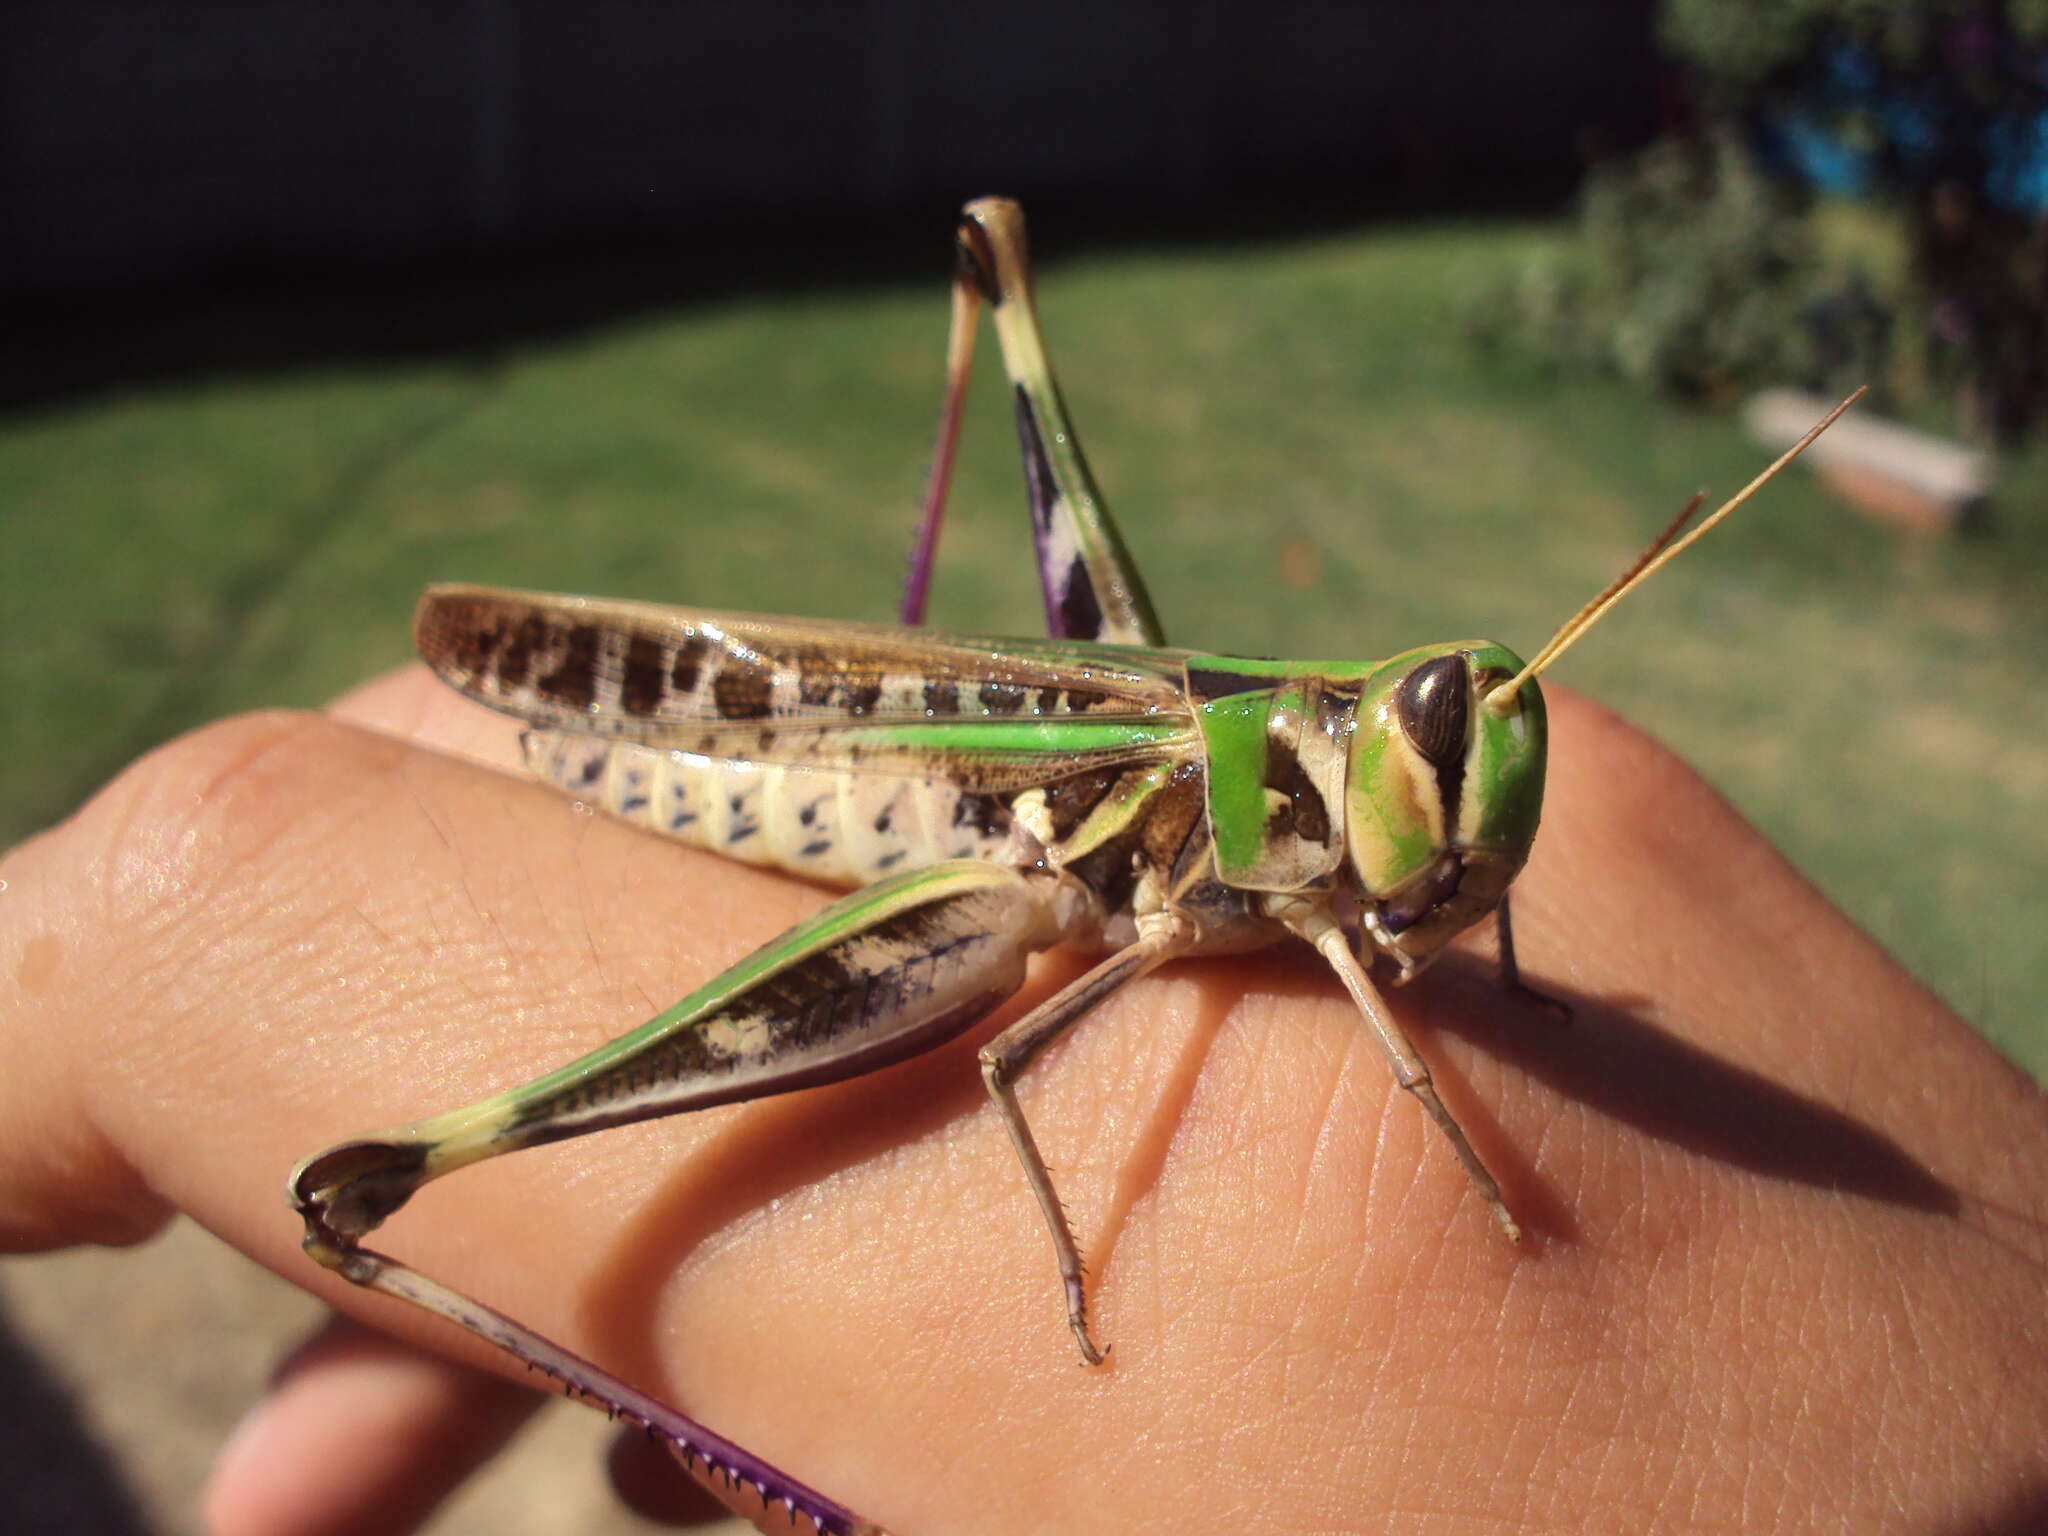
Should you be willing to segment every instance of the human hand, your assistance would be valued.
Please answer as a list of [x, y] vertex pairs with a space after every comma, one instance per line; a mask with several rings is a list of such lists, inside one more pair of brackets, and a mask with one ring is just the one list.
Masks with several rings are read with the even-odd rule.
[[[1531, 1237], [1510, 1249], [1331, 981], [1283, 953], [1177, 966], [1113, 999], [1027, 1077], [1023, 1096], [1076, 1219], [1109, 1365], [1087, 1371], [1073, 1357], [1038, 1216], [977, 1081], [973, 1037], [869, 1079], [534, 1151], [430, 1187], [379, 1244], [612, 1367], [905, 1536], [931, 1531], [2028, 1529], [2048, 1516], [2043, 1097], [1860, 936], [1680, 764], [1597, 710], [1555, 690], [1546, 827], [1515, 896], [1524, 971], [1578, 1010], [1569, 1029], [1494, 990], [1480, 944], [1393, 998]], [[337, 709], [400, 740], [311, 716], [238, 719], [172, 745], [8, 861], [0, 1011], [10, 1069], [0, 1091], [0, 1246], [133, 1240], [179, 1209], [348, 1312], [468, 1364], [447, 1367], [351, 1331], [299, 1373], [214, 1490], [220, 1527], [276, 1533], [400, 1527], [493, 1446], [524, 1400], [475, 1341], [340, 1283], [302, 1258], [281, 1183], [298, 1157], [349, 1134], [464, 1102], [556, 1064], [642, 1019], [827, 899], [827, 893], [647, 838], [482, 765], [509, 761], [510, 730], [407, 671]], [[1004, 1019], [1073, 973], [1056, 958]]]

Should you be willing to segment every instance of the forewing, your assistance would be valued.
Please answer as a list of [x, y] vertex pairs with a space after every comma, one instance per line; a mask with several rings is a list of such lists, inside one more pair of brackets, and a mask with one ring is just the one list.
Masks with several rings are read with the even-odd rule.
[[444, 680], [474, 699], [542, 727], [754, 762], [940, 776], [976, 789], [998, 790], [1097, 767], [1179, 757], [1196, 750], [1197, 736], [1180, 684], [1180, 653], [1133, 647], [951, 636], [839, 621], [774, 618], [482, 587], [438, 586], [424, 594], [414, 631], [421, 654]]

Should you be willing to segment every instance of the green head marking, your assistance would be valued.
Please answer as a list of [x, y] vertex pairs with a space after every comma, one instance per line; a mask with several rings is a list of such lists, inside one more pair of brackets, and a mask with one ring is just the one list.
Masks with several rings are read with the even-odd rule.
[[1346, 846], [1369, 934], [1408, 971], [1430, 959], [1453, 937], [1494, 908], [1528, 855], [1540, 815], [1547, 742], [1541, 689], [1531, 681], [1510, 692], [1505, 710], [1489, 707], [1489, 696], [1523, 668], [1518, 656], [1491, 642], [1458, 642], [1407, 651], [1381, 664], [1365, 682], [1356, 713], [1345, 796]]

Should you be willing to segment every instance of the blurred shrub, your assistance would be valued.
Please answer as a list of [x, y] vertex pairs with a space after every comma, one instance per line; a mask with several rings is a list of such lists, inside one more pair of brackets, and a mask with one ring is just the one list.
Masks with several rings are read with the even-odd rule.
[[1608, 368], [1640, 384], [1687, 398], [1719, 400], [1762, 383], [1798, 382], [1824, 391], [1885, 378], [1891, 369], [1898, 305], [1884, 300], [1875, 268], [1833, 252], [1819, 234], [1809, 196], [1798, 186], [1770, 174], [1742, 139], [1726, 132], [1700, 138], [1664, 140], [1630, 161], [1595, 168], [1581, 191], [1577, 237], [1478, 298], [1473, 321], [1479, 336], [1564, 363]]
[[1609, 366], [1644, 384], [1698, 398], [1787, 381], [1832, 391], [1868, 379], [1899, 409], [1951, 407], [1959, 427], [1981, 438], [2010, 438], [2048, 416], [2048, 0], [1663, 0], [1662, 35], [1683, 66], [1695, 122], [1631, 161], [1595, 170], [1582, 192], [1578, 236], [1567, 250], [1481, 303], [1481, 332], [1565, 361]]

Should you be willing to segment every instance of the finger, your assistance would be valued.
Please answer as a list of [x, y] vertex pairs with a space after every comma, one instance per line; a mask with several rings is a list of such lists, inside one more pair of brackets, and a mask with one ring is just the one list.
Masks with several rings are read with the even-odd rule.
[[205, 1497], [205, 1516], [215, 1536], [400, 1536], [418, 1529], [442, 1500], [496, 1453], [546, 1399], [501, 1377], [431, 1356], [340, 1316], [323, 1325], [282, 1364], [265, 1398], [247, 1415], [217, 1458]]
[[[1032, 1073], [1028, 1105], [1086, 1245], [1115, 1364], [1084, 1374], [1062, 1346], [1035, 1210], [978, 1090], [970, 1039], [861, 1081], [547, 1148], [436, 1185], [391, 1225], [391, 1250], [636, 1379], [850, 1504], [911, 1529], [994, 1529], [993, 1502], [1039, 1528], [1132, 1528], [1164, 1509], [1237, 1509], [1254, 1489], [1261, 1520], [1313, 1529], [1366, 1521], [1330, 1491], [1400, 1488], [1416, 1509], [1478, 1508], [1497, 1526], [1536, 1488], [1551, 1524], [1586, 1496], [1617, 1526], [1626, 1498], [1582, 1469], [1654, 1463], [1702, 1417], [1799, 1448], [1792, 1463], [1829, 1487], [1858, 1447], [1852, 1362], [1931, 1402], [1963, 1359], [2019, 1358], [2039, 1275], [1924, 1236], [1928, 1217], [1722, 1158], [1542, 1073], [1459, 1038], [1425, 1042], [1448, 1100], [1539, 1161], [1532, 1177], [1568, 1194], [1586, 1237], [1525, 1259], [1489, 1242], [1457, 1169], [1388, 1080], [1342, 998], [1316, 973], [1267, 956], [1183, 967], [1120, 993]], [[80, 846], [124, 846], [113, 864], [81, 856], [62, 901], [82, 947], [50, 1019], [91, 1087], [89, 1110], [158, 1188], [288, 1274], [311, 1277], [277, 1200], [282, 1170], [323, 1142], [501, 1090], [639, 1021], [824, 901], [825, 893], [663, 845], [496, 773], [318, 719], [223, 725], [116, 788], [71, 829]], [[2012, 1192], [2043, 1139], [1899, 977], [1682, 769], [1619, 728], [1559, 707], [1551, 822], [1530, 875], [1539, 917], [1524, 934], [1540, 979], [1562, 962], [1574, 992], [1644, 1014], [1548, 1035], [1565, 1051], [1694, 1032], [1716, 1053], [1786, 1061], [1804, 1093], [1838, 1099], [1945, 1171], [1959, 1143], [1989, 1143]], [[1767, 1453], [1692, 1449], [1683, 1470], [1800, 1503]], [[1963, 1426], [2007, 1464], [2034, 1404], [1984, 1401]], [[1906, 1297], [1945, 1349], [1884, 1361], [1886, 1307]], [[1789, 912], [1802, 955], [1864, 967], [1877, 982], [1756, 960]], [[1933, 1440], [1907, 1447], [1930, 1501], [1968, 1502]], [[1500, 1005], [1428, 983], [1405, 1007], [1483, 1020]], [[1925, 1113], [1929, 1071], [1962, 1085], [1969, 1115]], [[350, 1303], [427, 1338], [430, 1324], [358, 1294]], [[1968, 1294], [1977, 1332], [1958, 1331], [1953, 1298]], [[1482, 1488], [1458, 1471], [1481, 1460], [1500, 1474]]]
[[478, 763], [518, 771], [523, 770], [523, 757], [519, 749], [520, 723], [467, 700], [433, 678], [424, 665], [406, 665], [352, 689], [327, 707], [329, 717]]

